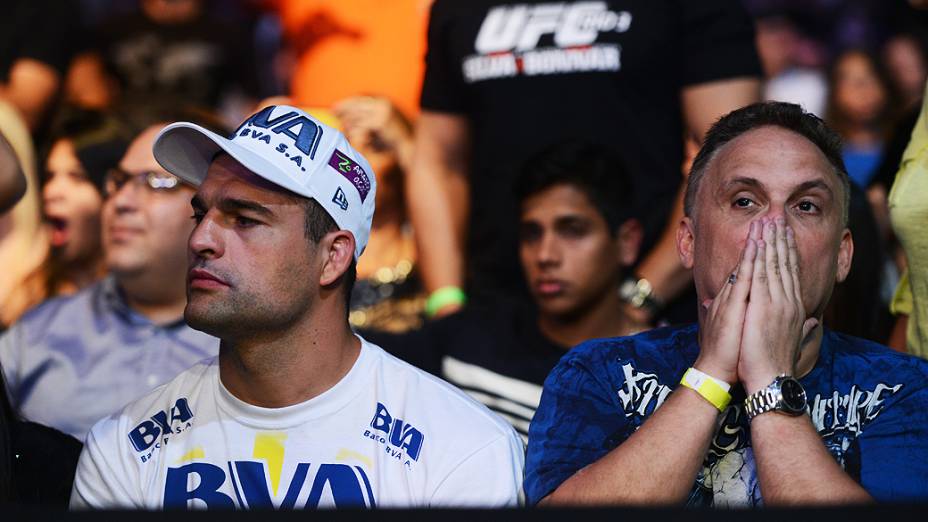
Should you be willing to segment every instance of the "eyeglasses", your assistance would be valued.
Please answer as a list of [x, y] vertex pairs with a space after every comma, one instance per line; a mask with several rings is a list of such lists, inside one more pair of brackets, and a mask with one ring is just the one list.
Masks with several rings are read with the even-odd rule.
[[181, 180], [177, 177], [167, 173], [151, 171], [147, 171], [138, 173], [130, 173], [118, 168], [112, 168], [107, 171], [104, 182], [105, 195], [108, 197], [114, 195], [125, 185], [130, 182], [140, 186], [145, 186], [150, 190], [156, 192], [171, 192], [177, 189], [181, 184]]

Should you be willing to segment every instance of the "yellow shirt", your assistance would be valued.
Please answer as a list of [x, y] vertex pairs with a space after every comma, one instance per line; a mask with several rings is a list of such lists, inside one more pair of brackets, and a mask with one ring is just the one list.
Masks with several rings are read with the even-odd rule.
[[889, 207], [892, 226], [906, 253], [909, 268], [901, 280], [893, 304], [894, 313], [909, 313], [907, 336], [908, 352], [928, 358], [928, 85], [926, 85], [926, 93], [920, 115], [902, 159], [899, 171], [889, 195]]

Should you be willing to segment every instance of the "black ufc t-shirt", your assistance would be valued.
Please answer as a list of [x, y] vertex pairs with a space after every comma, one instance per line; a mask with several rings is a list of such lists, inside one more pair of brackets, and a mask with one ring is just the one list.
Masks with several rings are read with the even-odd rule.
[[580, 138], [614, 147], [628, 167], [651, 241], [659, 234], [681, 182], [683, 127], [680, 96], [681, 87], [722, 79], [760, 75], [752, 22], [737, 0], [629, 0], [509, 3], [483, 0], [436, 0], [432, 6], [421, 107], [426, 110], [467, 115], [472, 135], [469, 233], [466, 248], [469, 290], [478, 295], [490, 289], [520, 293], [522, 284], [517, 262], [517, 216], [511, 187], [523, 161], [546, 147], [566, 139]]

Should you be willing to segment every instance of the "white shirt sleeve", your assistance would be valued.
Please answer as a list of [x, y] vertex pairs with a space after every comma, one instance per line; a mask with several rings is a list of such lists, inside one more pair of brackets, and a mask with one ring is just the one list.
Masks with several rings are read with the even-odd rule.
[[114, 437], [119, 432], [118, 417], [114, 416], [102, 420], [95, 425], [88, 435], [78, 463], [70, 500], [70, 510], [91, 509], [110, 509], [117, 508], [140, 509], [144, 507], [143, 502], [139, 495], [139, 477], [126, 462], [126, 457], [115, 442]]
[[524, 462], [524, 450], [521, 438], [513, 431], [498, 437], [463, 460], [440, 482], [429, 502], [429, 507], [479, 507], [484, 508], [521, 506], [524, 502], [522, 487]]

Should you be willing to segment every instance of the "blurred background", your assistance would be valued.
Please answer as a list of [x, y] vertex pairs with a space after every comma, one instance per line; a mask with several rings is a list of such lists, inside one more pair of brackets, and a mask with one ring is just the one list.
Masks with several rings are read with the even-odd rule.
[[[402, 331], [422, 326], [426, 296], [442, 284], [434, 269], [419, 266], [430, 231], [414, 231], [416, 201], [410, 201], [407, 181], [423, 127], [418, 122], [428, 43], [456, 37], [435, 24], [428, 39], [430, 0], [229, 0], [13, 0], [6, 2], [0, 44], [2, 130], [17, 155], [27, 179], [26, 195], [0, 218], [0, 322], [7, 326], [44, 298], [74, 292], [104, 273], [95, 228], [101, 194], [89, 194], [86, 202], [59, 203], [76, 193], [49, 167], [55, 140], [81, 129], [125, 141], [166, 107], [194, 108], [230, 129], [261, 105], [284, 101], [308, 108], [321, 119], [341, 129], [371, 159], [382, 185], [374, 236], [361, 263], [351, 319], [357, 327]], [[895, 326], [889, 307], [906, 262], [890, 227], [887, 197], [918, 112], [928, 73], [928, 15], [915, 0], [740, 0], [754, 26], [754, 42], [762, 73], [762, 98], [796, 102], [826, 120], [845, 139], [845, 161], [855, 186], [853, 226], [856, 238], [869, 246], [858, 249], [851, 278], [839, 288], [829, 320], [836, 328], [886, 342]], [[681, 158], [694, 152], [699, 139], [686, 139]]]

